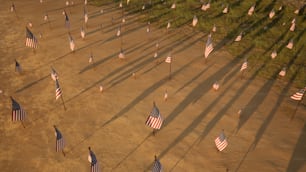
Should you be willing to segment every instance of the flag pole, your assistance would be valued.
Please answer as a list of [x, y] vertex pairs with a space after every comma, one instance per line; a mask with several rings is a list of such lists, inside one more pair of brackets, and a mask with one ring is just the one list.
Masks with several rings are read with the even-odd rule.
[[21, 123], [24, 129], [25, 128], [26, 128], [22, 120], [21, 119]]
[[169, 65], [169, 80], [171, 80], [171, 70], [172, 58], [171, 61]]
[[63, 105], [65, 112], [66, 110], [66, 108], [64, 100], [62, 95], [61, 94], [61, 98]]
[[66, 155], [63, 149], [62, 148], [62, 153], [65, 158]]
[[244, 74], [245, 70], [243, 70], [241, 74], [241, 80], [244, 78]]
[[295, 116], [299, 106], [303, 99], [304, 95], [304, 93], [300, 101], [299, 100], [295, 108], [294, 112], [291, 117], [290, 120], [292, 121], [293, 120]]

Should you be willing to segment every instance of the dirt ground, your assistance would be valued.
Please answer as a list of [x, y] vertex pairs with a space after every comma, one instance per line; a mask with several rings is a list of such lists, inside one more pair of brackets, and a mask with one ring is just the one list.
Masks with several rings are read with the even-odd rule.
[[[0, 170], [8, 172], [42, 171], [46, 172], [89, 171], [88, 146], [95, 152], [102, 171], [150, 171], [155, 154], [160, 159], [165, 171], [188, 172], [225, 172], [227, 167], [230, 171], [260, 171], [265, 172], [306, 171], [306, 127], [305, 123], [306, 111], [305, 104], [301, 103], [293, 120], [290, 119], [298, 103], [289, 98], [298, 89], [280, 79], [266, 81], [257, 77], [255, 73], [247, 70], [242, 80], [239, 70], [243, 61], [230, 55], [224, 47], [212, 53], [205, 62], [203, 56], [203, 49], [208, 34], [199, 33], [189, 28], [173, 29], [167, 34], [165, 29], [158, 29], [152, 25], [150, 34], [146, 32], [146, 24], [137, 22], [139, 16], [127, 15], [126, 21], [122, 26], [122, 37], [117, 37], [116, 33], [121, 21], [121, 11], [116, 3], [100, 7], [87, 6], [89, 18], [86, 28], [87, 35], [83, 41], [79, 30], [84, 24], [83, 12], [84, 4], [82, 0], [74, 0], [74, 6], [66, 6], [64, 1], [43, 0], [43, 4], [36, 0], [15, 0], [16, 14], [9, 11], [11, 1], [2, 0], [0, 8], [1, 26], [0, 88], [3, 92], [0, 96]], [[151, 108], [154, 100], [165, 120], [161, 130], [153, 137], [151, 129], [144, 124]], [[21, 122], [11, 122], [11, 105], [10, 96], [14, 97], [27, 112], [27, 117], [23, 127]], [[51, 65], [58, 71], [60, 85], [63, 92], [63, 99], [68, 110], [64, 110], [61, 99], [55, 101], [55, 85], [49, 74]], [[34, 52], [24, 45], [25, 39], [25, 27], [30, 21], [32, 25], [31, 30], [39, 41], [39, 48]], [[53, 125], [57, 125], [66, 140], [65, 156], [55, 151], [55, 139]], [[218, 152], [213, 141], [223, 128], [230, 145], [222, 152]], [[69, 48], [68, 33], [62, 12], [64, 8], [70, 17], [71, 27], [69, 31], [76, 43], [76, 51], [72, 54]], [[170, 53], [173, 59], [171, 67], [171, 78], [169, 81], [169, 64], [163, 61]], [[19, 74], [14, 71], [16, 58], [23, 68], [23, 73]], [[221, 88], [217, 91], [211, 90], [214, 81], [219, 81]], [[126, 59], [118, 59], [121, 42]], [[94, 57], [94, 63], [89, 65], [88, 61], [91, 51]], [[42, 19], [47, 11], [50, 19], [49, 24]], [[153, 56], [159, 41], [158, 58]], [[166, 89], [169, 96], [167, 101], [163, 101]], [[99, 86], [103, 86], [103, 92], [99, 92]]]

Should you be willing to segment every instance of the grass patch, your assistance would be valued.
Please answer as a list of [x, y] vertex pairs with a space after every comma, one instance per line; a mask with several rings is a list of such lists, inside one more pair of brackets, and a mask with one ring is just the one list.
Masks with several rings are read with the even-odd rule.
[[[274, 79], [279, 76], [275, 74], [285, 66], [287, 67], [287, 73], [283, 80], [287, 82], [291, 82], [297, 87], [304, 87], [306, 84], [306, 58], [305, 45], [306, 39], [305, 32], [306, 24], [303, 10], [298, 14], [293, 13], [298, 7], [297, 5], [299, 1], [289, 1], [281, 0], [254, 0], [250, 1], [246, 0], [224, 0], [212, 1], [209, 9], [206, 11], [200, 10], [203, 4], [198, 0], [150, 0], [138, 1], [132, 0], [127, 7], [126, 0], [122, 2], [125, 10], [131, 13], [138, 13], [143, 15], [139, 18], [140, 22], [150, 22], [160, 27], [166, 27], [167, 22], [171, 22], [171, 27], [190, 26], [194, 15], [199, 19], [196, 29], [204, 33], [209, 33], [215, 24], [217, 28], [217, 32], [213, 34], [213, 40], [215, 45], [222, 41], [226, 41], [224, 47], [236, 58], [248, 58], [249, 62], [249, 66], [264, 64], [260, 71], [251, 70], [250, 72], [256, 72], [258, 76], [268, 79]], [[99, 6], [111, 3], [115, 3], [119, 5], [120, 0], [90, 0], [90, 4]], [[296, 17], [296, 30], [293, 32], [289, 31], [292, 19]], [[294, 39], [294, 48], [290, 50], [285, 47], [290, 39]], [[249, 8], [256, 3], [255, 11], [252, 16], [247, 15]], [[233, 42], [236, 36], [243, 31], [243, 37], [241, 42]], [[270, 55], [273, 50], [277, 50], [278, 54], [275, 59], [271, 59]], [[241, 55], [251, 46], [254, 46], [251, 52], [246, 53], [246, 57]], [[275, 15], [271, 20], [268, 16], [271, 10], [275, 10]], [[229, 5], [229, 13], [223, 15], [222, 10]], [[176, 3], [176, 9], [171, 9], [172, 3]], [[280, 6], [283, 9], [279, 10]], [[144, 10], [141, 8], [145, 6]]]

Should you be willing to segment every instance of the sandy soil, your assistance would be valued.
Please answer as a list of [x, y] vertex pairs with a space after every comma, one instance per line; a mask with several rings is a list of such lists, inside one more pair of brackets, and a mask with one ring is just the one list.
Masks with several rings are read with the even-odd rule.
[[[84, 25], [83, 10], [83, 0], [74, 0], [74, 6], [66, 7], [65, 1], [44, 0], [42, 4], [37, 0], [15, 0], [16, 15], [8, 10], [12, 1], [1, 1], [0, 12], [1, 21], [0, 78], [1, 99], [0, 106], [0, 169], [5, 172], [38, 171], [62, 172], [71, 171], [89, 171], [88, 146], [94, 151], [103, 171], [150, 171], [155, 154], [159, 157], [165, 171], [211, 172], [236, 171], [264, 171], [268, 172], [291, 171], [306, 171], [306, 127], [305, 122], [306, 112], [305, 103], [300, 105], [294, 119], [289, 121], [297, 103], [289, 98], [297, 89], [289, 83], [285, 83], [280, 79], [266, 81], [259, 78], [253, 72], [247, 71], [241, 80], [239, 70], [243, 60], [232, 57], [226, 50], [226, 46], [212, 53], [205, 64], [203, 57], [203, 47], [208, 35], [199, 33], [187, 27], [180, 29], [171, 29], [167, 35], [165, 29], [158, 29], [152, 26], [150, 35], [146, 33], [146, 24], [137, 22], [137, 16], [130, 15], [126, 16], [126, 22], [122, 27], [122, 41], [126, 59], [119, 59], [121, 39], [115, 35], [121, 22], [121, 11], [116, 3], [101, 7], [88, 6], [89, 21], [86, 27], [87, 36], [83, 41], [80, 35], [80, 28]], [[151, 129], [143, 124], [152, 108], [154, 100], [165, 120], [162, 129], [153, 137]], [[14, 97], [28, 113], [23, 127], [20, 122], [11, 122], [11, 105], [10, 96]], [[32, 31], [39, 40], [39, 47], [35, 53], [24, 45], [25, 39], [25, 27], [30, 20], [33, 24]], [[55, 85], [49, 74], [51, 65], [57, 70], [67, 111], [60, 100], [55, 101]], [[55, 151], [54, 124], [58, 126], [66, 141], [66, 157]], [[62, 13], [65, 8], [70, 17], [71, 23], [70, 32], [76, 43], [76, 51], [71, 53], [68, 40], [68, 31], [65, 27]], [[217, 151], [213, 141], [223, 128], [228, 138], [229, 146], [222, 152]], [[173, 58], [171, 80], [169, 80], [169, 64], [163, 62], [170, 52]], [[14, 59], [19, 60], [24, 72], [20, 75], [14, 71]], [[160, 44], [159, 56], [154, 59], [155, 45], [158, 40]], [[212, 84], [216, 81], [220, 81], [220, 90], [212, 91]], [[51, 23], [46, 23], [42, 18], [47, 10]], [[89, 64], [88, 59], [92, 51], [94, 58], [94, 64]], [[163, 99], [166, 89], [169, 96], [167, 102]], [[99, 91], [99, 85], [103, 86], [103, 93]], [[132, 77], [132, 73], [136, 73], [136, 78]], [[99, 13], [102, 8], [104, 13]]]

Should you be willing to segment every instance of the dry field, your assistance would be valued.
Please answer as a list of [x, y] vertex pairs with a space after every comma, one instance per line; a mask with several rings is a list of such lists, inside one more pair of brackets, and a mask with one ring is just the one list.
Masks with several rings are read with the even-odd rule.
[[[146, 32], [146, 23], [139, 23], [136, 15], [126, 15], [126, 21], [122, 26], [122, 37], [117, 37], [116, 33], [121, 21], [121, 11], [115, 3], [100, 7], [87, 6], [89, 18], [86, 28], [87, 35], [83, 41], [80, 35], [80, 29], [84, 24], [83, 12], [84, 4], [82, 0], [74, 0], [74, 5], [66, 6], [64, 1], [43, 0], [43, 4], [36, 0], [15, 0], [16, 14], [9, 11], [11, 1], [2, 1], [0, 8], [1, 26], [0, 89], [4, 91], [0, 95], [0, 171], [7, 172], [82, 172], [90, 170], [87, 158], [89, 145], [95, 153], [102, 171], [150, 171], [155, 154], [160, 159], [165, 171], [185, 172], [224, 172], [227, 168], [231, 171], [293, 172], [306, 170], [306, 112], [305, 103], [301, 103], [293, 120], [289, 120], [298, 104], [289, 97], [298, 90], [289, 83], [283, 82], [280, 78], [273, 80], [263, 80], [247, 70], [242, 79], [239, 70], [243, 60], [230, 56], [225, 47], [211, 54], [205, 64], [203, 56], [203, 47], [207, 38], [207, 34], [197, 32], [187, 27], [179, 29], [171, 29], [167, 35], [166, 29], [157, 29], [152, 24], [150, 34]], [[162, 128], [154, 137], [151, 129], [144, 124], [151, 108], [154, 100], [165, 120]], [[11, 122], [11, 103], [10, 96], [14, 97], [27, 112], [24, 129], [21, 122]], [[39, 48], [34, 52], [24, 45], [25, 39], [25, 27], [29, 22], [33, 22], [31, 30], [39, 41]], [[49, 74], [51, 65], [57, 70], [67, 111], [60, 100], [55, 100], [55, 85]], [[55, 151], [55, 139], [53, 125], [57, 125], [66, 140], [65, 156]], [[213, 141], [223, 128], [230, 144], [224, 151], [218, 152]], [[68, 33], [62, 12], [64, 8], [70, 17], [71, 27], [69, 31], [76, 43], [76, 50], [73, 54], [69, 48]], [[169, 80], [169, 65], [163, 61], [170, 52], [173, 59], [171, 70], [171, 80]], [[19, 74], [14, 71], [16, 58], [23, 68], [23, 73]], [[218, 80], [221, 86], [218, 91], [212, 90], [212, 84]], [[126, 59], [119, 59], [121, 40]], [[94, 57], [94, 63], [89, 65], [88, 60], [91, 51]], [[48, 12], [50, 23], [43, 21], [43, 15]], [[158, 58], [153, 56], [159, 41]], [[166, 89], [169, 96], [166, 102], [163, 97]], [[99, 86], [103, 86], [103, 92], [99, 92]]]

